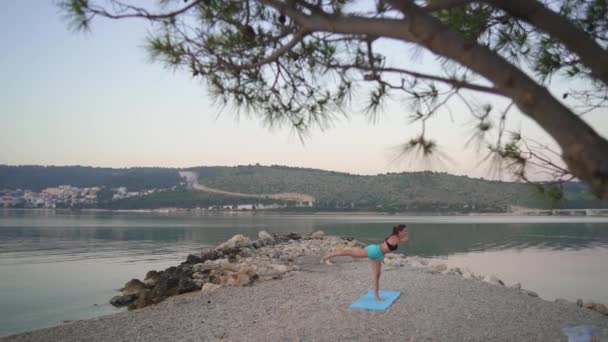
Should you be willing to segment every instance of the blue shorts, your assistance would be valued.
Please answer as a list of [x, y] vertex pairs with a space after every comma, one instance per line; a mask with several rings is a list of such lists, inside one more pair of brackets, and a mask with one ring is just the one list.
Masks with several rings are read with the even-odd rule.
[[367, 257], [371, 260], [383, 261], [384, 255], [379, 244], [373, 244], [365, 247], [365, 249], [367, 252]]

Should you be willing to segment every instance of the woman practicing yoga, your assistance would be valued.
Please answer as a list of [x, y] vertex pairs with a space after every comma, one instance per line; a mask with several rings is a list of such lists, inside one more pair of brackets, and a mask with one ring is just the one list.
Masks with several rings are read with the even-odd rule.
[[338, 251], [334, 251], [329, 253], [323, 257], [322, 262], [330, 265], [332, 264], [329, 259], [336, 256], [349, 256], [355, 258], [369, 258], [371, 262], [373, 280], [374, 296], [376, 300], [382, 300], [379, 295], [379, 277], [380, 279], [382, 260], [387, 252], [397, 250], [399, 242], [407, 242], [409, 239], [409, 235], [407, 227], [405, 224], [400, 224], [392, 228], [392, 232], [382, 243], [369, 245], [365, 249], [359, 248], [347, 249]]

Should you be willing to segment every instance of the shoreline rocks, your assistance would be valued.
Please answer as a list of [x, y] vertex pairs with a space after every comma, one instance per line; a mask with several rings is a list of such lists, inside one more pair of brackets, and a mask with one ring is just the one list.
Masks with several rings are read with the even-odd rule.
[[[291, 233], [281, 236], [264, 231], [260, 231], [256, 240], [238, 234], [214, 248], [206, 250], [198, 254], [191, 254], [179, 266], [173, 266], [161, 271], [152, 270], [147, 273], [144, 280], [133, 279], [127, 282], [121, 290], [121, 294], [111, 298], [110, 303], [115, 306], [128, 306], [129, 311], [158, 303], [171, 296], [196, 291], [206, 294], [227, 286], [250, 286], [260, 281], [268, 281], [281, 278], [288, 273], [299, 270], [298, 261], [300, 257], [321, 256], [330, 250], [366, 246], [353, 238], [329, 236], [320, 230], [306, 235]], [[456, 267], [450, 268], [444, 263], [437, 260], [392, 253], [386, 253], [383, 264], [389, 269], [407, 265], [436, 275], [457, 276], [473, 281], [482, 281], [495, 286], [506, 286], [504, 282], [494, 275], [477, 275], [468, 269]], [[579, 300], [575, 303], [571, 303], [564, 299], [556, 299], [558, 303], [576, 305], [608, 316], [608, 307], [603, 304]], [[538, 293], [523, 288], [519, 282], [508, 287], [530, 297], [539, 298]]]
[[214, 248], [195, 254], [188, 255], [185, 261], [178, 265], [162, 270], [152, 270], [147, 273], [144, 280], [132, 279], [121, 289], [121, 295], [113, 296], [109, 303], [115, 306], [127, 306], [131, 310], [158, 303], [171, 296], [200, 290], [203, 293], [208, 293], [224, 286], [250, 286], [259, 281], [268, 281], [280, 278], [287, 273], [299, 270], [296, 260], [300, 257], [314, 255], [319, 256], [328, 250], [332, 249], [365, 246], [352, 238], [326, 237], [322, 230], [303, 236], [297, 233], [291, 233], [281, 236], [264, 231], [260, 231], [256, 240], [240, 235], [236, 235]]

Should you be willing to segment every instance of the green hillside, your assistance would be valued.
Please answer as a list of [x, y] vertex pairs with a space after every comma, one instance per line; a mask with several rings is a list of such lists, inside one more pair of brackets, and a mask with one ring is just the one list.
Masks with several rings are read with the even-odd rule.
[[606, 203], [594, 199], [581, 184], [574, 183], [567, 185], [565, 199], [558, 203], [553, 203], [545, 196], [541, 195], [535, 186], [521, 183], [493, 181], [452, 175], [445, 173], [423, 172], [393, 173], [370, 176], [365, 176], [329, 171], [279, 166], [269, 166], [250, 165], [234, 167], [202, 167], [189, 169], [198, 173], [200, 183], [211, 187], [229, 191], [248, 193], [270, 193], [293, 192], [308, 194], [316, 197], [316, 208], [400, 211], [433, 211], [442, 210], [467, 211], [506, 211], [511, 206], [521, 206], [538, 208], [557, 207], [606, 207]]
[[[608, 208], [608, 201], [599, 201], [590, 194], [584, 184], [571, 182], [564, 185], [564, 199], [558, 202], [552, 202], [532, 185], [522, 183], [493, 181], [433, 172], [410, 172], [365, 176], [323, 170], [280, 166], [249, 165], [233, 167], [197, 167], [186, 170], [198, 172], [200, 184], [220, 190], [248, 194], [302, 193], [315, 197], [316, 201], [313, 208], [301, 208], [297, 210], [334, 210], [436, 212], [504, 212], [515, 206], [535, 208]], [[98, 207], [114, 209], [129, 209], [171, 207], [191, 208], [254, 203], [282, 203], [293, 207], [296, 203], [273, 200], [187, 190], [178, 173], [181, 169], [169, 168], [130, 168], [118, 169], [75, 166], [57, 167], [0, 165], [0, 190], [13, 189], [27, 189], [35, 191], [60, 185], [70, 185], [78, 187], [103, 187], [98, 194]], [[130, 191], [140, 191], [148, 189], [164, 189], [164, 191], [113, 200], [110, 188], [125, 187]]]

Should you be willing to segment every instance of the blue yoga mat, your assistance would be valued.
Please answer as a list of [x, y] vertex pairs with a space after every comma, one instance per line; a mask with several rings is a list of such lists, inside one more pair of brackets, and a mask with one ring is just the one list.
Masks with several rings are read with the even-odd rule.
[[374, 296], [373, 290], [370, 290], [360, 298], [354, 303], [349, 306], [349, 308], [354, 309], [362, 309], [384, 311], [400, 296], [400, 292], [394, 291], [384, 291], [380, 290], [379, 294], [383, 301], [375, 301]]

